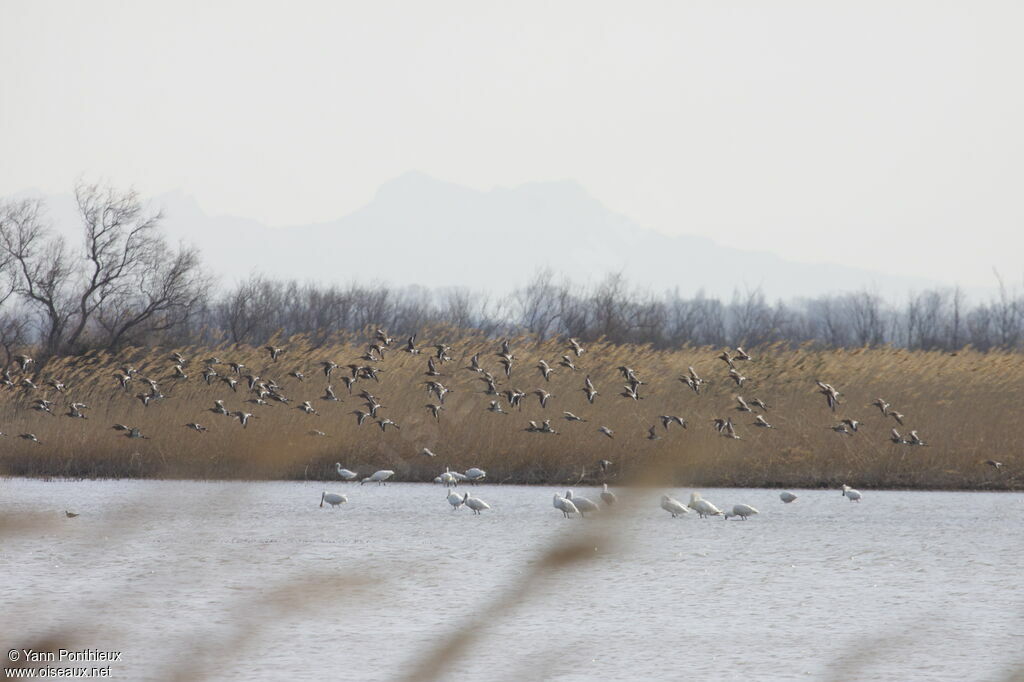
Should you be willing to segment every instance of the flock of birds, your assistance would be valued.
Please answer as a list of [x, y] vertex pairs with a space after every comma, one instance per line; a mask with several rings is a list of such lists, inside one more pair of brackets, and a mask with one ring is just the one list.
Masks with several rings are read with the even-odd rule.
[[[719, 515], [728, 520], [731, 516], [744, 520], [761, 512], [748, 504], [735, 504], [730, 511], [724, 511], [702, 497], [700, 492], [692, 492], [686, 505], [668, 495], [661, 496], [660, 506], [674, 518], [696, 512], [701, 519]], [[463, 507], [470, 509], [475, 516], [492, 507], [482, 499], [465, 492], [461, 496], [451, 488], [466, 482], [475, 484], [486, 479], [486, 472], [474, 467], [464, 473], [454, 472], [449, 469], [434, 479], [435, 483], [443, 484], [450, 489], [445, 498], [454, 512]], [[601, 505], [586, 497], [577, 495], [570, 489], [563, 496], [556, 492], [553, 497], [553, 507], [562, 513], [566, 519], [577, 513], [580, 518], [586, 518], [586, 514], [600, 511]], [[323, 491], [319, 505], [322, 509], [325, 504], [333, 508], [349, 502], [347, 495]], [[394, 470], [379, 470], [368, 476], [360, 479], [360, 486], [371, 481], [383, 486], [394, 474]], [[600, 498], [606, 507], [613, 507], [618, 501], [617, 495], [609, 489], [608, 483], [603, 483]], [[358, 474], [342, 466], [340, 462], [335, 464], [337, 473], [342, 480], [352, 482], [359, 478]], [[841, 494], [852, 502], [859, 502], [862, 497], [860, 492], [844, 484]], [[788, 490], [778, 494], [781, 502], [788, 504], [797, 500], [798, 496]], [[79, 517], [78, 513], [65, 510], [65, 515], [69, 518]]]
[[[284, 387], [270, 375], [289, 350], [269, 344], [265, 349], [269, 362], [258, 374], [240, 362], [211, 357], [201, 360], [199, 370], [191, 370], [192, 361], [177, 351], [170, 356], [170, 375], [158, 379], [143, 375], [129, 364], [113, 375], [118, 385], [130, 394], [137, 383], [145, 388], [133, 396], [147, 409], [167, 398], [165, 385], [189, 381], [195, 373], [207, 386], [217, 386], [245, 396], [243, 409], [228, 409], [224, 398], [216, 398], [207, 412], [236, 421], [244, 430], [260, 417], [255, 411], [274, 405], [284, 405], [312, 416], [321, 414], [312, 399], [289, 398]], [[377, 329], [364, 354], [347, 366], [326, 358], [318, 363], [326, 384], [318, 401], [325, 404], [342, 402], [334, 387], [335, 380], [363, 401], [361, 408], [351, 411], [359, 427], [371, 420], [383, 432], [402, 429], [399, 423], [382, 413], [388, 408], [368, 387], [356, 392], [361, 385], [380, 386], [387, 353], [396, 352], [425, 357], [425, 380], [420, 384], [432, 401], [423, 405], [432, 419], [441, 421], [446, 399], [454, 390], [443, 368], [452, 361], [451, 346], [440, 342], [429, 349], [416, 346], [416, 335], [410, 336], [403, 346], [381, 329]], [[488, 413], [502, 415], [521, 408], [530, 395], [536, 396], [540, 409], [545, 410], [557, 397], [543, 387], [527, 392], [512, 386], [513, 369], [520, 364], [507, 338], [496, 352], [501, 371], [493, 373], [483, 366], [480, 352], [472, 356], [464, 370], [474, 373], [484, 385]], [[57, 417], [58, 400], [63, 397], [66, 418], [88, 420], [89, 405], [67, 398], [68, 386], [57, 377], [41, 378], [33, 375], [35, 361], [25, 354], [13, 356], [13, 368], [4, 369], [0, 385], [23, 389], [29, 409]], [[578, 339], [570, 338], [564, 353], [556, 363], [540, 359], [534, 369], [546, 386], [555, 372], [583, 373], [580, 390], [592, 406], [601, 394], [590, 375], [577, 366], [578, 359], [587, 352]], [[716, 356], [725, 371], [724, 381], [732, 383], [737, 394], [749, 381], [745, 367], [757, 363], [741, 346]], [[735, 394], [731, 411], [750, 416], [749, 425], [762, 430], [777, 429], [768, 419], [769, 406], [763, 399]], [[647, 383], [636, 369], [624, 365], [616, 368], [624, 381], [618, 398], [639, 404], [644, 399]], [[660, 414], [646, 431], [646, 440], [660, 440], [670, 427], [689, 428], [688, 419], [674, 414]], [[734, 420], [734, 413], [711, 419], [715, 432], [724, 438], [741, 441], [743, 425]], [[843, 394], [831, 384], [818, 380], [815, 386], [833, 415], [843, 403]], [[861, 420], [845, 415], [827, 428], [844, 437], [854, 437], [864, 429]], [[888, 436], [893, 444], [919, 447], [928, 445], [916, 429], [910, 429], [905, 437], [893, 425]], [[902, 429], [907, 422], [905, 415], [880, 396], [870, 403]], [[710, 382], [691, 367], [678, 380], [699, 396]], [[522, 430], [534, 434], [559, 435], [551, 419], [529, 420]], [[110, 427], [129, 439], [150, 439], [140, 427], [117, 422]], [[297, 381], [291, 388], [299, 391], [309, 379], [302, 368], [294, 368], [286, 374]], [[589, 423], [588, 419], [565, 409], [561, 416], [569, 426]], [[600, 438], [616, 439], [616, 432], [606, 424], [590, 426]], [[209, 427], [195, 420], [182, 425], [197, 433], [206, 433]], [[43, 445], [36, 432], [23, 432], [19, 438]], [[438, 455], [425, 446], [418, 453], [430, 459]], [[601, 471], [606, 475], [611, 461], [600, 460]], [[985, 462], [999, 471], [1003, 463], [990, 459]], [[329, 434], [313, 428], [308, 435], [322, 437]], [[37, 389], [45, 392], [44, 396], [28, 400]]]
[[[662, 495], [659, 506], [675, 518], [696, 512], [701, 519], [719, 515], [727, 520], [732, 517], [737, 517], [744, 521], [761, 512], [747, 504], [735, 504], [730, 510], [724, 511], [706, 499], [698, 492], [692, 492], [687, 505], [668, 495]], [[435, 483], [445, 484], [449, 489], [445, 499], [454, 511], [466, 506], [475, 516], [492, 507], [482, 499], [466, 492], [461, 495], [452, 489], [462, 482], [478, 483], [486, 478], [486, 471], [473, 467], [465, 473], [446, 471], [434, 479]], [[600, 511], [602, 505], [586, 497], [577, 495], [570, 489], [563, 496], [556, 492], [553, 496], [553, 507], [568, 518], [578, 514], [580, 518], [586, 518], [586, 514]], [[348, 497], [342, 494], [323, 491], [319, 506], [329, 505], [333, 508], [348, 502]], [[360, 480], [360, 484], [375, 482], [382, 486], [395, 473], [391, 470], [381, 470]], [[603, 483], [600, 498], [605, 507], [613, 507], [618, 501], [617, 495], [609, 489], [608, 483]], [[853, 502], [860, 502], [862, 495], [858, 490], [844, 484], [842, 488], [842, 496]], [[336, 462], [336, 469], [342, 480], [355, 481], [359, 475]], [[784, 491], [779, 494], [780, 500], [786, 504], [796, 501], [799, 497], [790, 491]]]

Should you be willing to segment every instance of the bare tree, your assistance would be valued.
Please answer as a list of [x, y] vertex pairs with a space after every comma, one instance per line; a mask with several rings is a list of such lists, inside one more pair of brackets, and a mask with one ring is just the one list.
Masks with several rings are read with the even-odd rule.
[[43, 206], [39, 200], [26, 200], [5, 206], [0, 222], [0, 263], [5, 260], [12, 275], [12, 290], [41, 315], [40, 335], [45, 354], [79, 350], [87, 345], [86, 336], [97, 328], [105, 330], [108, 345], [116, 345], [128, 334], [144, 328], [166, 330], [183, 321], [199, 302], [206, 280], [201, 274], [198, 252], [181, 246], [176, 252], [168, 248], [158, 228], [162, 214], [146, 212], [135, 190], [120, 191], [110, 186], [80, 183], [74, 192], [82, 225], [82, 250], [71, 250], [62, 237], [52, 234], [43, 220]]
[[0, 348], [4, 352], [3, 368], [8, 368], [17, 350], [27, 344], [29, 339], [28, 332], [28, 318], [23, 315], [6, 312], [0, 315]]
[[912, 295], [900, 309], [869, 291], [769, 305], [759, 289], [735, 293], [728, 304], [699, 292], [687, 299], [677, 291], [658, 296], [631, 287], [622, 273], [612, 273], [588, 290], [566, 280], [556, 283], [552, 269], [538, 270], [529, 283], [505, 298], [493, 299], [465, 289], [433, 290], [417, 286], [393, 288], [383, 284], [316, 285], [252, 276], [207, 305], [208, 277], [203, 273], [196, 249], [168, 246], [159, 229], [161, 213], [146, 211], [134, 191], [119, 191], [107, 186], [80, 184], [75, 193], [82, 226], [80, 249], [48, 230], [41, 201], [28, 199], [0, 203], [0, 351], [9, 359], [18, 347], [38, 343], [40, 358], [101, 344], [112, 348], [129, 343], [228, 339], [236, 343], [262, 343], [279, 334], [308, 333], [315, 343], [355, 336], [381, 325], [397, 336], [454, 327], [489, 335], [529, 332], [540, 339], [562, 334], [590, 341], [603, 337], [613, 343], [651, 344], [659, 348], [675, 346], [815, 342], [834, 347], [898, 343], [914, 348], [955, 350], [967, 342], [980, 349], [1021, 347], [1024, 342], [1024, 298], [999, 278], [999, 295], [986, 303], [969, 305], [962, 289], [930, 289]]
[[186, 323], [205, 302], [211, 278], [201, 272], [199, 252], [192, 248], [181, 247], [175, 252], [158, 243], [140, 259], [144, 266], [133, 282], [125, 282], [111, 291], [96, 308], [97, 321], [106, 334], [106, 345], [110, 348], [118, 347], [127, 339], [135, 335], [168, 331]]
[[875, 346], [884, 343], [886, 336], [885, 323], [883, 309], [884, 305], [881, 297], [868, 291], [864, 291], [846, 295], [843, 300], [845, 310], [849, 320], [855, 342], [859, 346]]
[[512, 294], [517, 321], [522, 327], [541, 338], [548, 336], [558, 317], [558, 311], [556, 305], [556, 288], [553, 282], [553, 272], [549, 269], [543, 269], [536, 272], [532, 281], [524, 288], [518, 290]]
[[999, 284], [999, 298], [992, 303], [993, 314], [998, 346], [1005, 348], [1014, 348], [1020, 343], [1022, 327], [1022, 305], [1018, 297], [1014, 297], [1008, 289], [1001, 275], [997, 271], [995, 274]]
[[594, 325], [593, 334], [599, 337], [603, 337], [614, 343], [622, 343], [628, 340], [628, 335], [631, 330], [631, 322], [629, 312], [629, 305], [630, 299], [624, 275], [620, 273], [613, 273], [606, 276], [598, 285], [590, 297], [590, 303]]
[[3, 259], [12, 279], [10, 289], [21, 296], [29, 305], [41, 313], [43, 320], [41, 332], [45, 355], [51, 355], [59, 350], [67, 327], [75, 312], [69, 292], [73, 270], [70, 264], [64, 240], [58, 236], [51, 236], [43, 218], [44, 208], [41, 200], [25, 199], [5, 206], [0, 219], [0, 245], [3, 251]]

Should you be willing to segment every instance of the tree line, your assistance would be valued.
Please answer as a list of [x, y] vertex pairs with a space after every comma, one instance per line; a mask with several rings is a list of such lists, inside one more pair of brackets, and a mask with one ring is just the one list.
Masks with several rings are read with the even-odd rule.
[[179, 345], [222, 342], [262, 344], [272, 337], [304, 333], [324, 339], [381, 325], [396, 335], [407, 335], [435, 327], [453, 327], [493, 336], [525, 332], [544, 338], [556, 335], [667, 348], [694, 345], [816, 344], [825, 347], [901, 346], [913, 349], [1021, 349], [1024, 344], [1024, 295], [1000, 282], [999, 293], [989, 301], [970, 303], [960, 288], [936, 288], [910, 294], [899, 304], [870, 291], [820, 295], [791, 301], [770, 301], [760, 289], [737, 291], [728, 300], [676, 291], [656, 293], [633, 287], [621, 273], [611, 273], [594, 285], [582, 286], [561, 278], [552, 269], [537, 270], [527, 283], [508, 294], [498, 295], [453, 288], [396, 287], [378, 283], [323, 284], [275, 279], [256, 274], [225, 289], [216, 289], [196, 247], [170, 244], [161, 229], [162, 213], [148, 210], [136, 192], [98, 183], [80, 183], [74, 188], [80, 226], [77, 239], [68, 241], [47, 223], [45, 202], [34, 198], [0, 201], [0, 343], [8, 365], [14, 352], [32, 346], [41, 357], [146, 344]]

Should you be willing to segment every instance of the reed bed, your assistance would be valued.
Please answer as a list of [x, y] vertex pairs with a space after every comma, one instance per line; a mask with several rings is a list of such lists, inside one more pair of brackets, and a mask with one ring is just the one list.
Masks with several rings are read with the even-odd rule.
[[[495, 340], [450, 328], [419, 339], [420, 355], [403, 352], [398, 341], [379, 363], [360, 360], [370, 337], [316, 341], [305, 335], [270, 342], [286, 349], [276, 363], [262, 347], [224, 344], [216, 347], [134, 348], [115, 354], [100, 352], [52, 359], [33, 377], [39, 389], [13, 388], [0, 393], [1, 474], [25, 476], [188, 478], [207, 479], [333, 479], [335, 462], [366, 475], [377, 469], [394, 469], [394, 480], [430, 481], [445, 469], [485, 468], [490, 482], [538, 484], [601, 480], [669, 485], [760, 487], [822, 487], [847, 483], [863, 487], [967, 489], [1020, 489], [1022, 460], [1012, 418], [1024, 398], [1024, 357], [1016, 353], [963, 351], [954, 353], [879, 349], [835, 350], [774, 347], [749, 349], [754, 359], [736, 365], [749, 380], [737, 388], [716, 348], [686, 348], [664, 352], [647, 347], [592, 343], [576, 361], [578, 372], [556, 365], [568, 350], [564, 340], [511, 339], [515, 362], [510, 379], [501, 372]], [[241, 375], [236, 392], [217, 379], [209, 386], [201, 379], [202, 359], [213, 356], [246, 365], [246, 371], [280, 383], [291, 402], [255, 407]], [[424, 405], [438, 401], [425, 390], [427, 358], [439, 342], [450, 345], [451, 361], [439, 365], [441, 383], [451, 389], [437, 421]], [[516, 388], [528, 393], [520, 410], [485, 392], [479, 374], [465, 369], [475, 353], [503, 388]], [[166, 398], [145, 406], [134, 395], [149, 389], [138, 381], [124, 391], [113, 376], [125, 364], [158, 381]], [[365, 408], [357, 394], [366, 388], [384, 404], [377, 416], [393, 419], [401, 427], [383, 432], [372, 419], [358, 427], [353, 411]], [[350, 362], [381, 367], [380, 382], [360, 379], [349, 395], [339, 378]], [[761, 412], [775, 429], [754, 428], [754, 414], [736, 411], [736, 395], [764, 400], [770, 409]], [[215, 399], [256, 416], [244, 430], [238, 420], [209, 412]], [[643, 383], [637, 402], [623, 396], [622, 365], [632, 367]], [[894, 425], [904, 434], [914, 428], [928, 444], [924, 447], [892, 444], [888, 437]], [[340, 364], [331, 380], [340, 402], [321, 400], [328, 381], [319, 365], [328, 359]], [[832, 413], [814, 382], [827, 381], [842, 393], [840, 406]], [[710, 425], [715, 417], [733, 417], [740, 440], [722, 437]], [[691, 366], [708, 382], [698, 396], [678, 379]], [[869, 403], [880, 396], [905, 415], [902, 427]], [[844, 416], [863, 422], [858, 432], [849, 436], [830, 430]], [[189, 358], [187, 379], [173, 379], [173, 350]], [[527, 421], [550, 419], [558, 434], [526, 433]], [[72, 400], [89, 404], [86, 420], [63, 416]], [[130, 439], [110, 427], [117, 422], [137, 427], [148, 439]], [[659, 415], [680, 415], [689, 428], [662, 428]], [[54, 416], [30, 408], [40, 396], [57, 403]], [[581, 388], [588, 374], [601, 394], [590, 405]], [[536, 367], [542, 358], [557, 369], [547, 382]], [[531, 392], [539, 387], [554, 394], [545, 409]], [[321, 414], [310, 416], [295, 407], [308, 399]], [[64, 394], [43, 385], [54, 378], [68, 386]], [[485, 408], [496, 399], [509, 414], [493, 414]], [[198, 434], [183, 425], [198, 421], [210, 430]], [[566, 409], [588, 420], [584, 423], [563, 420]], [[17, 438], [20, 433], [35, 433], [41, 444]], [[295, 369], [307, 375], [304, 382], [287, 375]], [[614, 430], [614, 439], [599, 433], [599, 425]], [[596, 465], [602, 459], [614, 463], [606, 472]], [[434, 459], [420, 454], [424, 446], [439, 455]], [[652, 424], [661, 439], [647, 440]]]

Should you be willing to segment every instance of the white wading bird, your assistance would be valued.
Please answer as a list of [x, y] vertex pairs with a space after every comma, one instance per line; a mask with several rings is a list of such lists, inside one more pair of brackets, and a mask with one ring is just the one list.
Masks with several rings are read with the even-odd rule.
[[336, 471], [340, 478], [347, 481], [352, 481], [358, 477], [358, 473], [347, 469], [341, 466], [340, 462], [336, 462]]
[[385, 481], [395, 474], [395, 472], [391, 470], [378, 470], [372, 475], [361, 480], [361, 485], [367, 482], [376, 482], [380, 485], [386, 485]]
[[450, 492], [446, 497], [447, 501], [452, 507], [452, 511], [456, 511], [463, 503], [464, 499], [454, 492]]
[[442, 483], [448, 487], [457, 486], [458, 480], [452, 472], [446, 468], [446, 471], [441, 474], [437, 479], [435, 479], [438, 483]]
[[848, 486], [844, 484], [842, 487], [842, 495], [848, 498], [852, 502], [859, 502], [862, 496], [859, 491]]
[[661, 498], [661, 507], [675, 518], [681, 515], [685, 515], [690, 513], [690, 511], [687, 507], [677, 500], [667, 495], [663, 495]]
[[323, 507], [325, 502], [331, 505], [333, 508], [348, 501], [346, 496], [333, 493], [328, 493], [325, 491], [322, 496], [320, 507]]
[[723, 512], [710, 502], [702, 498], [699, 492], [692, 492], [688, 507], [696, 511], [700, 518], [706, 518], [712, 516], [722, 515]]
[[467, 470], [464, 475], [467, 482], [476, 483], [483, 480], [486, 476], [486, 471], [475, 467], [474, 467]]
[[610, 506], [616, 503], [617, 498], [613, 492], [609, 491], [607, 483], [603, 483], [603, 489], [601, 493], [601, 498], [606, 504]]
[[562, 512], [565, 518], [570, 518], [570, 514], [579, 513], [578, 509], [572, 501], [562, 497], [557, 493], [555, 493], [553, 499], [553, 506]]
[[723, 516], [726, 520], [732, 516], [738, 516], [745, 521], [749, 516], [760, 513], [754, 508], [745, 504], [735, 504], [731, 512], [725, 512]]
[[599, 511], [599, 506], [591, 500], [585, 497], [575, 497], [572, 490], [568, 490], [566, 493], [565, 498], [573, 503], [583, 518], [585, 518], [585, 513]]
[[490, 506], [480, 498], [471, 497], [467, 491], [463, 498], [463, 504], [472, 510], [473, 510], [474, 514], [479, 515], [484, 510], [490, 509]]

